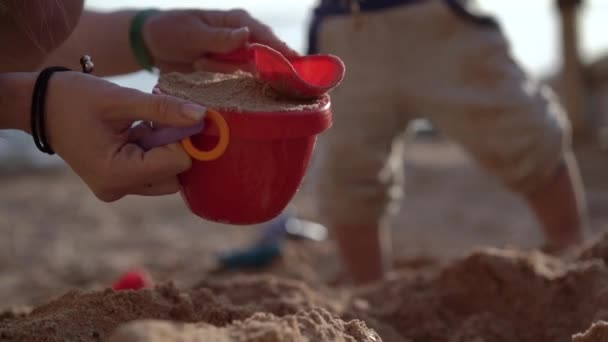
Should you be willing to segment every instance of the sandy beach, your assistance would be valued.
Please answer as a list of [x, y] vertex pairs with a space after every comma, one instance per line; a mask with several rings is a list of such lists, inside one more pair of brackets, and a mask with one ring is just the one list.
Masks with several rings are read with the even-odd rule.
[[[236, 227], [209, 223], [191, 214], [177, 195], [160, 198], [129, 197], [112, 204], [99, 202], [68, 168], [0, 174], [0, 230], [0, 309], [0, 341], [185, 341], [288, 341], [570, 341], [576, 333], [575, 341], [604, 341], [607, 337], [608, 287], [608, 240], [601, 233], [608, 230], [608, 161], [602, 152], [589, 149], [578, 151], [589, 203], [593, 240], [559, 259], [536, 251], [542, 240], [533, 217], [519, 198], [503, 190], [494, 179], [479, 170], [457, 146], [444, 141], [419, 141], [406, 148], [406, 193], [400, 214], [393, 224], [395, 269], [383, 282], [359, 289], [340, 279], [338, 260], [329, 242], [288, 241], [281, 258], [263, 270], [219, 271], [215, 253], [241, 247], [255, 237], [259, 227]], [[120, 274], [137, 266], [148, 270], [158, 286], [154, 289], [116, 292], [108, 289]], [[313, 198], [305, 184], [294, 202], [305, 217], [313, 217]]]

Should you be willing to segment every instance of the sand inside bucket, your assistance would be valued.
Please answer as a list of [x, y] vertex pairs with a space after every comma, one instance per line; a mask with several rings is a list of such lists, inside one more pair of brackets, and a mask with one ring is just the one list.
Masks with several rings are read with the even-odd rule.
[[296, 100], [283, 98], [262, 82], [255, 78], [252, 74], [240, 71], [228, 74], [201, 72], [203, 71], [188, 74], [178, 73], [169, 73], [161, 75], [158, 86], [163, 93], [186, 99], [215, 109], [232, 110], [240, 112], [267, 112], [290, 111], [300, 111], [313, 110], [320, 107], [325, 99], [321, 98], [309, 100]]

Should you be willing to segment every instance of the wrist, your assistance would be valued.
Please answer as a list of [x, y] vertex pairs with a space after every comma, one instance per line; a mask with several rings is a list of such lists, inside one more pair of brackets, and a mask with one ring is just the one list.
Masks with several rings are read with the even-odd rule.
[[0, 129], [17, 129], [31, 134], [30, 123], [30, 119], [31, 99], [37, 75], [36, 73], [30, 73], [21, 72], [17, 73], [0, 73]]

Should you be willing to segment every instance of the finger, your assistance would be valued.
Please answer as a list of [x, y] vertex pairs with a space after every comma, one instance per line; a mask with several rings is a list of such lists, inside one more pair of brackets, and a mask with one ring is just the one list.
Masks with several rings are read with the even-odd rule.
[[247, 11], [240, 9], [235, 9], [228, 11], [197, 11], [199, 17], [210, 26], [217, 27], [223, 27], [236, 28], [247, 27], [250, 32], [249, 42], [261, 43], [269, 46], [287, 56], [295, 56], [299, 53], [292, 49], [275, 34], [271, 28], [251, 16]]
[[205, 115], [206, 107], [176, 97], [160, 94], [149, 94], [133, 89], [121, 88], [121, 92], [115, 96], [108, 112], [109, 119], [122, 120], [130, 119], [150, 121], [174, 127], [178, 127], [191, 126], [201, 122]]
[[230, 63], [226, 62], [222, 62], [208, 58], [200, 58], [194, 62], [194, 69], [198, 70], [221, 73], [232, 73], [238, 70], [246, 71], [253, 73], [254, 71], [253, 65], [249, 63], [244, 64]]
[[204, 122], [200, 122], [199, 124], [188, 127], [167, 127], [149, 131], [139, 137], [135, 142], [146, 151], [147, 151], [153, 148], [176, 142], [200, 132], [204, 126]]
[[143, 186], [143, 187], [132, 192], [132, 194], [146, 196], [156, 196], [167, 195], [177, 193], [180, 189], [180, 185], [178, 180], [176, 177], [172, 177], [158, 182], [153, 183], [149, 183]]
[[254, 18], [245, 11], [243, 10], [234, 10], [226, 12], [225, 22], [229, 25], [235, 25], [248, 27], [250, 32], [250, 40], [253, 42], [261, 43], [269, 46], [287, 56], [298, 55], [298, 53], [292, 49], [284, 42], [279, 38], [269, 26]]
[[221, 53], [227, 53], [244, 46], [248, 41], [251, 33], [247, 27], [231, 28], [211, 26], [201, 23], [201, 27], [193, 38], [197, 45], [206, 52]]
[[285, 56], [299, 56], [300, 54], [289, 46], [289, 45], [281, 40], [272, 33], [268, 34], [261, 34], [257, 32], [255, 28], [250, 28], [251, 32], [251, 37], [252, 41], [266, 45], [278, 51]]
[[[159, 124], [157, 123], [145, 121], [141, 121], [135, 125], [131, 127], [129, 131], [128, 142], [136, 142], [140, 140], [145, 136], [153, 133], [153, 132], [164, 128], [171, 127], [171, 126]], [[193, 125], [194, 126], [198, 126], [203, 122]], [[186, 129], [189, 127], [185, 127]], [[159, 94], [161, 93], [156, 93]]]
[[128, 142], [132, 142], [135, 143], [137, 142], [147, 135], [151, 134], [153, 131], [153, 129], [150, 122], [143, 121], [138, 123], [134, 126], [130, 128], [128, 138]]
[[136, 144], [130, 143], [123, 146], [115, 155], [113, 161], [115, 168], [121, 170], [119, 179], [117, 179], [121, 191], [128, 193], [137, 191], [149, 183], [154, 183], [177, 175], [189, 169], [191, 165], [191, 160], [188, 155], [178, 143], [174, 143], [160, 147], [153, 148], [149, 151], [145, 151]]

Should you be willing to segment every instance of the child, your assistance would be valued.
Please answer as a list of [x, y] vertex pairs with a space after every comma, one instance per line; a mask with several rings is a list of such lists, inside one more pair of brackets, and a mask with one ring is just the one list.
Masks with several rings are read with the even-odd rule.
[[429, 118], [443, 133], [462, 145], [483, 167], [501, 180], [506, 187], [521, 194], [537, 217], [545, 237], [547, 250], [561, 250], [583, 241], [584, 204], [577, 165], [570, 148], [570, 126], [553, 93], [529, 79], [511, 56], [508, 43], [495, 19], [474, 13], [468, 1], [448, 0], [384, 0], [353, 2], [334, 0], [322, 0], [315, 11], [310, 33], [310, 53], [333, 53], [344, 60], [347, 72], [344, 81], [332, 94], [334, 125], [321, 139], [317, 153], [315, 181], [319, 192], [318, 204], [322, 221], [330, 228], [347, 272], [356, 282], [365, 283], [381, 279], [388, 256], [387, 231], [382, 222], [391, 217], [401, 196], [402, 155], [400, 135], [410, 120], [419, 117]]

